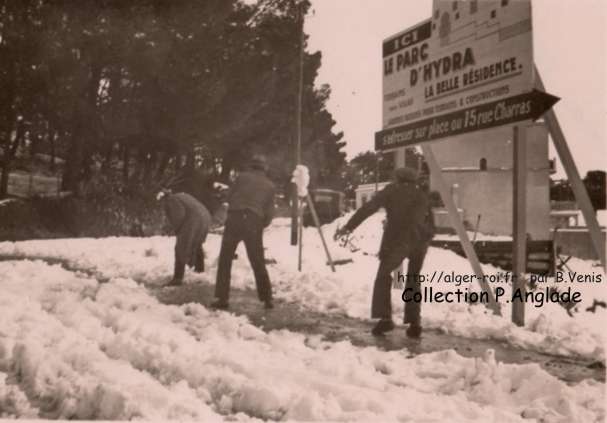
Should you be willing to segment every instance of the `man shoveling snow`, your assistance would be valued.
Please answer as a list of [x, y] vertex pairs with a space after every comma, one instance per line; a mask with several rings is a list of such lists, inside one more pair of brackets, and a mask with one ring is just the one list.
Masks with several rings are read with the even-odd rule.
[[[384, 230], [379, 255], [380, 262], [374, 286], [371, 317], [380, 319], [371, 332], [375, 335], [381, 335], [394, 329], [391, 306], [391, 272], [399, 266], [405, 258], [409, 259], [406, 281], [405, 292], [414, 294], [420, 290], [418, 277], [434, 230], [429, 198], [427, 191], [417, 184], [418, 176], [416, 171], [408, 168], [400, 168], [395, 171], [395, 181], [376, 194], [373, 199], [358, 209], [345, 226], [335, 232], [335, 240], [346, 236], [359, 226], [363, 221], [381, 208], [386, 209], [387, 221]], [[404, 323], [408, 323], [407, 336], [414, 337], [421, 337], [421, 303], [409, 300], [405, 307]]]
[[182, 192], [173, 194], [170, 190], [162, 190], [156, 198], [163, 203], [167, 217], [176, 235], [174, 274], [168, 286], [178, 286], [182, 284], [186, 265], [192, 266], [196, 272], [204, 272], [204, 252], [202, 246], [206, 239], [212, 218], [206, 207], [192, 196]]

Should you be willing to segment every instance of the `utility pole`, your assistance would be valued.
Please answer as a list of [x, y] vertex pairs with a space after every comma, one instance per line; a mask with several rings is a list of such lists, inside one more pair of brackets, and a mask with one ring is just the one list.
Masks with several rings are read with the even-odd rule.
[[[300, 25], [299, 65], [299, 72], [296, 111], [296, 148], [295, 165], [301, 164], [301, 148], [302, 126], [302, 112], [303, 90], [303, 75], [304, 53], [304, 17], [302, 11], [302, 7], [300, 2], [297, 10], [297, 14]], [[291, 245], [297, 245], [298, 241], [298, 228], [302, 223], [299, 215], [300, 203], [298, 196], [296, 184], [292, 184], [291, 189], [292, 194], [291, 201]]]
[[379, 178], [380, 161], [382, 160], [381, 153], [376, 151], [375, 156], [375, 192], [376, 194], [378, 190]]

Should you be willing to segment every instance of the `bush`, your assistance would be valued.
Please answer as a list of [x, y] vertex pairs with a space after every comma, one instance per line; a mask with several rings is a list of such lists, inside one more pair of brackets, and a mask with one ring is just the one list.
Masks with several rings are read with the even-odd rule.
[[125, 188], [115, 181], [104, 179], [98, 179], [87, 185], [80, 200], [75, 204], [76, 222], [78, 222], [78, 232], [87, 236], [99, 237], [106, 236], [146, 236], [164, 233], [164, 224], [165, 220], [163, 210], [156, 201], [150, 188], [143, 185], [133, 185]]
[[84, 237], [129, 236], [148, 236], [166, 233], [164, 211], [155, 200], [150, 189], [143, 186], [132, 186], [125, 189], [109, 180], [99, 179], [87, 185], [81, 197], [76, 198], [72, 196], [62, 198], [50, 197], [8, 202], [0, 206], [0, 241], [5, 240], [13, 241], [36, 238]]

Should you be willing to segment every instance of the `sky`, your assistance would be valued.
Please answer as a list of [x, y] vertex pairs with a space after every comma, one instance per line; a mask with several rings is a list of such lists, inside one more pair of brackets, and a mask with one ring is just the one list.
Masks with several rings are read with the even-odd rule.
[[[345, 131], [346, 150], [350, 159], [361, 151], [373, 150], [374, 133], [381, 129], [382, 66], [381, 53], [382, 40], [429, 17], [432, 9], [432, 0], [311, 0], [313, 6], [306, 18], [305, 30], [309, 35], [308, 52], [322, 51], [322, 64], [316, 85], [328, 83], [333, 91], [327, 107], [337, 122], [336, 129]], [[534, 59], [548, 92], [561, 98], [554, 108], [581, 175], [592, 169], [607, 169], [607, 0], [532, 0]], [[562, 166], [557, 166], [557, 177], [564, 177]], [[558, 157], [551, 145], [550, 158]]]

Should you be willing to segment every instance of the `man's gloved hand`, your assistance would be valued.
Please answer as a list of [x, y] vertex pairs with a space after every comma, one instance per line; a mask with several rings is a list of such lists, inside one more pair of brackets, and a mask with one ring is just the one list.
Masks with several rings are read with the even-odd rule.
[[336, 241], [350, 234], [352, 232], [344, 227], [341, 227], [336, 230], [333, 237], [335, 241]]

